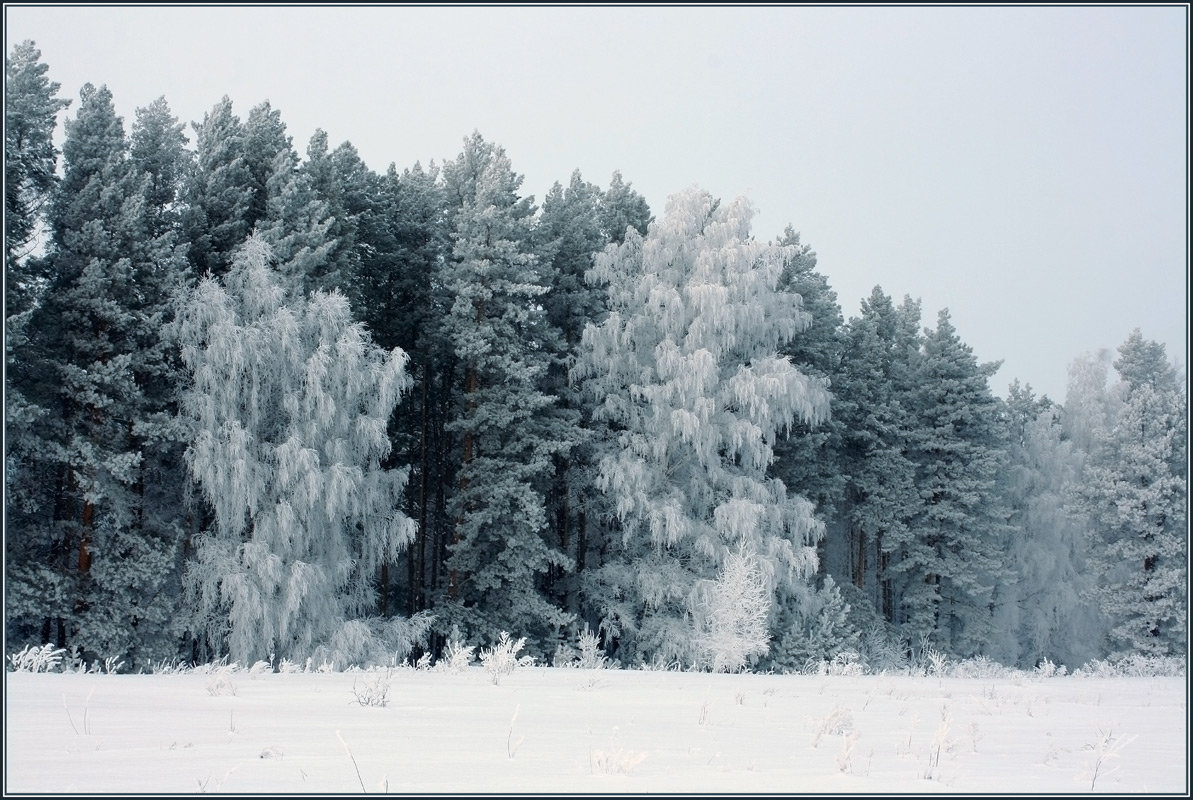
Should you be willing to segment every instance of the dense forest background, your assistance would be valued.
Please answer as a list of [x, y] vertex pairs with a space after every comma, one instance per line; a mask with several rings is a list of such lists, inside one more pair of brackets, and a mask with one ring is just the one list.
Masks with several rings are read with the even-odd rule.
[[[526, 653], [559, 664], [586, 641], [625, 666], [795, 670], [818, 658], [885, 662], [919, 650], [1025, 666], [1131, 655], [1183, 655], [1187, 648], [1187, 395], [1184, 377], [1160, 345], [1134, 333], [1116, 350], [1076, 358], [1063, 405], [1015, 382], [1002, 399], [987, 384], [998, 365], [978, 362], [944, 309], [926, 327], [919, 301], [875, 289], [848, 321], [809, 247], [791, 226], [768, 243], [754, 237], [747, 201], [723, 202], [694, 187], [674, 195], [659, 216], [619, 173], [604, 188], [575, 173], [535, 204], [502, 148], [473, 132], [452, 161], [372, 172], [349, 142], [332, 149], [320, 130], [299, 154], [268, 101], [238, 116], [227, 96], [188, 129], [159, 98], [125, 128], [106, 87], [84, 86], [76, 103], [62, 98], [33, 42], [21, 43], [5, 60], [5, 629], [8, 648], [51, 643], [92, 659], [120, 656], [131, 668], [177, 659], [368, 664], [441, 652], [447, 642], [495, 642], [502, 630], [526, 639]], [[70, 106], [62, 147], [54, 146], [58, 114]]]

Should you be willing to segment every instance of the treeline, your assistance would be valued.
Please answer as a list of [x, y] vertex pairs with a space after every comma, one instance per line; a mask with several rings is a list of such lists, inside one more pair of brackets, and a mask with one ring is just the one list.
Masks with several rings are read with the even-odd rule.
[[[77, 105], [60, 97], [34, 44], [23, 42], [6, 59], [5, 232], [5, 604], [8, 647], [48, 643], [135, 666], [171, 659], [319, 659], [344, 665], [440, 651], [448, 639], [489, 643], [508, 630], [544, 661], [565, 654], [586, 630], [622, 665], [796, 669], [813, 659], [906, 653], [918, 648], [1030, 666], [1044, 659], [1071, 665], [1127, 653], [1183, 654], [1187, 639], [1187, 399], [1182, 378], [1159, 345], [1133, 333], [1117, 351], [1075, 360], [1064, 407], [1015, 382], [1002, 400], [987, 385], [996, 365], [978, 362], [943, 310], [926, 329], [918, 301], [874, 290], [848, 322], [811, 249], [791, 227], [767, 244], [752, 235], [748, 202], [723, 203], [694, 187], [672, 197], [660, 219], [617, 172], [603, 188], [575, 173], [535, 205], [502, 148], [474, 132], [444, 164], [372, 172], [349, 142], [332, 149], [318, 130], [299, 156], [277, 110], [262, 102], [241, 119], [226, 96], [187, 131], [162, 98], [141, 109], [127, 132], [106, 87], [83, 86]], [[72, 105], [60, 154], [54, 144], [57, 114]]]

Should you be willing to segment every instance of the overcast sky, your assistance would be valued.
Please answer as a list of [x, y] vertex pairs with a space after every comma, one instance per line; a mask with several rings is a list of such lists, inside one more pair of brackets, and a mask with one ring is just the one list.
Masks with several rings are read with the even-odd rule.
[[694, 183], [727, 200], [743, 194], [757, 207], [753, 234], [770, 241], [790, 223], [814, 250], [848, 320], [876, 284], [895, 298], [920, 297], [927, 327], [948, 307], [954, 325], [981, 361], [1004, 361], [990, 388], [1002, 396], [1013, 378], [1063, 402], [1069, 362], [1084, 352], [1119, 346], [1135, 327], [1187, 364], [1188, 228], [1188, 7], [508, 7], [69, 7], [7, 5], [6, 54], [21, 40], [34, 39], [64, 97], [76, 98], [83, 83], [108, 84], [128, 130], [136, 110], [163, 95], [182, 122], [198, 121], [226, 93], [240, 118], [265, 99], [279, 111], [300, 154], [316, 128], [327, 130], [331, 145], [350, 140], [373, 171], [453, 159], [472, 130], [506, 149], [527, 193], [540, 200], [555, 181], [566, 184], [574, 170], [603, 187], [618, 169], [661, 218], [668, 196]]

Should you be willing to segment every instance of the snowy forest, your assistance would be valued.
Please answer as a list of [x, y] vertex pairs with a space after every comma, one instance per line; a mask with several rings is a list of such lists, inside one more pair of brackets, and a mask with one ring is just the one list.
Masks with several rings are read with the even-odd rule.
[[998, 364], [979, 362], [949, 315], [875, 288], [848, 320], [811, 247], [792, 226], [770, 239], [751, 230], [751, 205], [689, 187], [656, 210], [617, 172], [602, 187], [575, 173], [535, 202], [502, 147], [474, 131], [453, 159], [373, 172], [348, 141], [333, 148], [318, 130], [300, 153], [268, 101], [239, 113], [227, 96], [190, 125], [177, 120], [164, 97], [139, 110], [127, 128], [106, 87], [89, 84], [67, 99], [32, 41], [7, 54], [5, 153], [5, 647], [55, 645], [88, 660], [119, 657], [129, 670], [176, 660], [364, 665], [439, 656], [459, 643], [495, 644], [504, 631], [542, 664], [565, 662], [585, 643], [613, 663], [687, 669], [797, 671], [811, 660], [845, 658], [876, 664], [919, 649], [1025, 667], [1139, 655], [1182, 656], [1187, 652], [1187, 393], [1182, 368], [1136, 330], [1113, 352], [1090, 352], [1071, 362], [1063, 404], [1015, 381], [1002, 398], [988, 384]]

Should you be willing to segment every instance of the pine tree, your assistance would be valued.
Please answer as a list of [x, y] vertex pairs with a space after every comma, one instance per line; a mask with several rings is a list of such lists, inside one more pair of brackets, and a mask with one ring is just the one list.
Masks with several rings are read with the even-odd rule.
[[580, 585], [584, 571], [592, 564], [599, 563], [611, 542], [610, 531], [599, 522], [609, 511], [603, 495], [594, 489], [595, 471], [591, 406], [568, 378], [586, 324], [602, 320], [607, 310], [607, 291], [587, 280], [596, 254], [610, 244], [621, 244], [629, 228], [643, 235], [652, 218], [646, 201], [615, 171], [607, 191], [585, 181], [576, 170], [566, 188], [556, 182], [545, 198], [536, 229], [540, 258], [544, 264], [550, 290], [542, 299], [551, 326], [559, 331], [558, 346], [545, 379], [544, 392], [559, 397], [559, 407], [576, 429], [576, 439], [566, 458], [555, 457], [555, 474], [549, 497], [551, 524], [561, 550], [575, 562], [572, 572], [555, 571], [550, 586], [569, 611], [585, 614], [587, 625], [595, 626], [599, 617], [584, 606]]
[[1119, 357], [1113, 364], [1122, 379], [1117, 389], [1122, 399], [1111, 424], [1098, 439], [1073, 496], [1073, 509], [1087, 516], [1091, 525], [1091, 549], [1098, 581], [1091, 594], [1112, 624], [1106, 640], [1112, 657], [1136, 653], [1148, 655], [1179, 655], [1187, 648], [1188, 527], [1187, 523], [1187, 397], [1160, 344], [1145, 340], [1137, 328], [1118, 349]]
[[453, 302], [442, 324], [461, 367], [460, 407], [446, 429], [459, 437], [458, 483], [448, 509], [456, 521], [448, 551], [448, 587], [438, 612], [442, 626], [457, 625], [464, 636], [491, 635], [495, 629], [525, 635], [543, 656], [553, 651], [557, 634], [572, 618], [542, 593], [541, 581], [551, 567], [570, 568], [570, 560], [549, 540], [545, 496], [553, 471], [552, 458], [569, 450], [575, 434], [554, 411], [556, 398], [539, 389], [557, 334], [548, 324], [539, 299], [547, 292], [533, 248], [530, 225], [531, 199], [517, 197], [522, 178], [513, 172], [505, 152], [476, 133], [466, 140], [463, 153], [444, 169], [447, 196], [457, 203], [451, 252], [441, 278]]
[[616, 640], [623, 659], [692, 664], [699, 660], [690, 616], [699, 581], [715, 579], [730, 552], [743, 545], [760, 556], [769, 598], [777, 585], [804, 582], [816, 568], [814, 545], [821, 529], [805, 499], [790, 496], [781, 481], [766, 478], [776, 434], [797, 418], [813, 423], [827, 414], [828, 395], [821, 383], [800, 373], [775, 350], [809, 324], [793, 299], [775, 290], [787, 251], [755, 242], [748, 229], [752, 213], [744, 199], [722, 206], [704, 191], [692, 189], [670, 198], [664, 221], [652, 225], [645, 238], [628, 229], [624, 243], [599, 255], [592, 276], [608, 286], [610, 311], [603, 323], [587, 327], [574, 374], [597, 404], [594, 417], [608, 429], [597, 486], [609, 496], [622, 532], [622, 545], [585, 578], [588, 601], [600, 610], [605, 637]]
[[182, 190], [185, 207], [183, 226], [189, 246], [189, 257], [196, 274], [224, 275], [230, 265], [232, 254], [252, 231], [256, 218], [252, 216], [255, 202], [264, 208], [264, 200], [257, 200], [257, 192], [264, 189], [263, 179], [259, 188], [254, 186], [246, 151], [246, 133], [238, 117], [233, 114], [231, 100], [225, 95], [204, 117], [202, 123], [192, 123], [196, 136], [196, 164]]
[[343, 180], [345, 199], [366, 190], [368, 208], [359, 215], [360, 264], [348, 290], [354, 305], [382, 345], [401, 347], [411, 354], [410, 373], [416, 385], [391, 422], [392, 457], [414, 466], [406, 506], [418, 524], [416, 539], [407, 552], [405, 603], [410, 614], [429, 608], [447, 575], [441, 568], [454, 523], [445, 506], [454, 483], [455, 454], [445, 425], [451, 420], [456, 360], [453, 346], [442, 324], [451, 306], [450, 292], [440, 279], [439, 268], [449, 249], [447, 205], [438, 167], [416, 165], [399, 173], [394, 166], [362, 187], [359, 168], [351, 153], [337, 148], [332, 160]]
[[[816, 255], [789, 225], [778, 241], [779, 245], [791, 248], [792, 255], [787, 259], [779, 284], [779, 289], [799, 297], [800, 308], [811, 317], [808, 329], [779, 349], [803, 372], [824, 379], [831, 389], [838, 379], [844, 345], [842, 313], [834, 292], [823, 275], [816, 271]], [[843, 424], [834, 413], [815, 426], [796, 422], [788, 436], [778, 441], [772, 474], [813, 502], [819, 519], [828, 520], [836, 516], [836, 506], [844, 490], [846, 480], [839, 462]], [[839, 403], [834, 390], [832, 404]], [[821, 569], [826, 569], [822, 550]]]
[[74, 644], [92, 656], [123, 656], [127, 662], [174, 655], [168, 632], [173, 603], [165, 589], [174, 573], [180, 533], [173, 515], [151, 496], [159, 483], [153, 472], [167, 462], [177, 433], [168, 421], [172, 361], [161, 335], [173, 293], [185, 278], [185, 262], [170, 230], [159, 226], [162, 209], [154, 203], [153, 178], [133, 162], [108, 89], [84, 86], [78, 116], [67, 124], [62, 185], [50, 212], [52, 238], [46, 260], [50, 282], [44, 301], [30, 317], [28, 341], [18, 355], [9, 381], [37, 409], [22, 422], [10, 459], [19, 510], [9, 518], [10, 532], [19, 532], [20, 550], [10, 549], [11, 619], [35, 640]]
[[224, 282], [208, 277], [199, 284], [181, 311], [177, 334], [191, 379], [184, 400], [184, 412], [194, 430], [186, 461], [214, 514], [215, 526], [196, 542], [196, 557], [186, 577], [194, 614], [192, 631], [243, 664], [272, 656], [297, 660], [318, 655], [334, 659], [340, 666], [376, 657], [384, 642], [384, 625], [367, 622], [376, 609], [375, 577], [381, 564], [394, 562], [413, 535], [413, 523], [394, 506], [407, 478], [406, 470], [384, 470], [379, 465], [390, 449], [385, 422], [409, 384], [403, 351], [386, 351], [373, 344], [366, 330], [352, 319], [347, 299], [336, 293], [286, 291], [286, 280], [270, 266], [270, 247], [257, 235], [244, 244]]
[[940, 311], [936, 329], [926, 333], [916, 380], [919, 389], [914, 396], [917, 425], [910, 441], [921, 503], [899, 545], [900, 557], [894, 568], [902, 577], [907, 637], [913, 641], [928, 635], [943, 651], [965, 657], [981, 653], [992, 632], [993, 589], [1008, 578], [1002, 560], [1007, 545], [1008, 513], [996, 488], [1007, 459], [997, 400], [989, 390], [987, 380], [998, 369], [998, 363], [979, 364], [968, 347], [959, 338], [946, 310]]
[[6, 320], [29, 311], [35, 303], [41, 287], [38, 271], [30, 269], [28, 256], [33, 248], [46, 205], [57, 180], [55, 175], [58, 153], [53, 140], [58, 112], [68, 107], [71, 101], [57, 97], [61, 84], [47, 80], [48, 66], [41, 61], [41, 54], [33, 41], [26, 40], [16, 45], [6, 60], [5, 119], [5, 294], [6, 336], [14, 335]]
[[251, 231], [261, 221], [269, 216], [271, 199], [289, 182], [284, 178], [279, 185], [271, 186], [271, 182], [279, 169], [293, 169], [299, 160], [278, 110], [273, 108], [267, 100], [251, 108], [242, 128], [244, 165], [248, 173], [248, 185], [252, 191], [251, 198], [245, 220]]
[[624, 242], [628, 230], [632, 229], [640, 235], [645, 235], [654, 218], [646, 201], [639, 193], [632, 188], [632, 184], [624, 181], [620, 171], [614, 171], [609, 187], [602, 195], [598, 213], [599, 228], [605, 240], [619, 245]]
[[907, 299], [897, 308], [880, 287], [875, 287], [869, 298], [862, 300], [860, 316], [852, 319], [846, 329], [841, 371], [834, 385], [834, 414], [841, 426], [841, 472], [847, 479], [835, 520], [829, 527], [826, 544], [828, 568], [842, 585], [853, 585], [888, 623], [896, 621], [896, 607], [894, 562], [899, 558], [897, 543], [908, 537], [907, 527], [919, 504], [914, 465], [909, 457], [915, 367], [919, 357], [919, 306]]
[[318, 197], [307, 174], [299, 169], [297, 156], [292, 150], [282, 150], [274, 156], [273, 170], [266, 184], [267, 201], [265, 214], [257, 223], [257, 229], [271, 250], [280, 270], [294, 286], [304, 293], [316, 289], [328, 289], [340, 282], [339, 276], [329, 274], [328, 261], [336, 242], [329, 238], [333, 222], [327, 203]]

